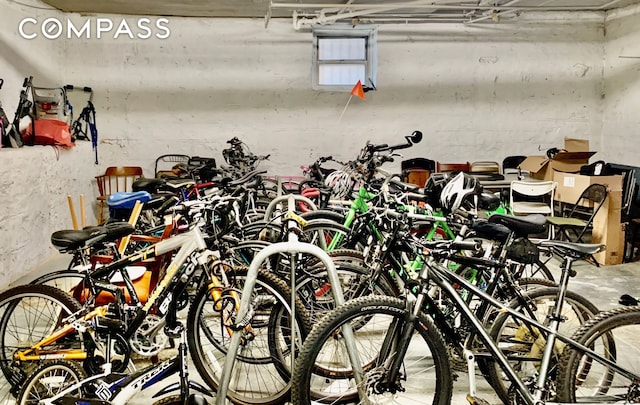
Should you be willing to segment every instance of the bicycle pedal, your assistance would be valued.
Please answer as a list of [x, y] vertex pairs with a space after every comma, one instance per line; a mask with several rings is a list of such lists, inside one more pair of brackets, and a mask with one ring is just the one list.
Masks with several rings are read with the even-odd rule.
[[489, 405], [491, 404], [487, 401], [481, 398], [475, 396], [467, 395], [466, 398], [468, 402], [472, 405]]

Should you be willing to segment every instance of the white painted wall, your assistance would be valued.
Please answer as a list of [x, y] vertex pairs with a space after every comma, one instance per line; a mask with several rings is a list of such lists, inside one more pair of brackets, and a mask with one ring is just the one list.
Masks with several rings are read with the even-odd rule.
[[564, 136], [593, 138], [598, 148], [601, 119], [603, 32], [601, 15], [593, 15], [587, 22], [573, 25], [558, 21], [542, 25], [526, 24], [516, 29], [509, 25], [462, 28], [458, 26], [438, 25], [380, 27], [378, 91], [367, 93], [367, 101], [353, 99], [341, 123], [337, 121], [349, 94], [311, 91], [311, 34], [292, 31], [290, 20], [273, 20], [265, 30], [263, 20], [237, 19], [211, 20], [170, 18], [171, 38], [164, 40], [76, 40], [65, 43], [65, 81], [90, 84], [96, 91], [104, 164], [139, 164], [149, 171], [156, 156], [172, 152], [218, 157], [227, 140], [235, 135], [246, 142], [256, 154], [271, 154], [270, 171], [279, 174], [299, 174], [299, 165], [309, 163], [321, 154], [334, 154], [348, 160], [366, 140], [391, 143], [418, 128], [426, 134], [424, 143], [406, 155], [424, 156], [439, 160], [500, 160], [508, 154], [532, 154], [561, 144]]
[[[405, 153], [405, 158], [421, 156], [443, 161], [500, 160], [510, 154], [542, 154], [548, 147], [561, 146], [564, 136], [589, 138], [599, 159], [605, 147], [633, 134], [633, 125], [620, 125], [623, 131], [604, 139], [603, 110], [616, 108], [603, 102], [605, 40], [602, 14], [585, 14], [583, 23], [569, 24], [560, 18], [543, 23], [479, 26], [429, 25], [381, 26], [379, 33], [378, 91], [367, 93], [367, 100], [353, 99], [341, 122], [337, 122], [349, 94], [311, 91], [311, 33], [294, 31], [289, 20], [272, 20], [266, 30], [262, 19], [199, 19], [171, 18], [169, 39], [132, 40], [124, 36], [117, 38], [26, 41], [17, 37], [17, 21], [35, 12], [2, 0], [0, 77], [21, 81], [4, 87], [0, 95], [6, 106], [17, 96], [23, 75], [33, 74], [38, 85], [72, 84], [94, 88], [100, 139], [100, 164], [95, 166], [88, 144], [62, 155], [59, 162], [72, 176], [38, 176], [43, 170], [29, 170], [30, 180], [46, 191], [41, 183], [59, 182], [52, 194], [93, 193], [92, 178], [111, 165], [140, 165], [151, 175], [155, 158], [163, 153], [182, 153], [220, 158], [226, 140], [237, 135], [259, 154], [271, 154], [271, 161], [264, 165], [273, 174], [300, 174], [299, 167], [326, 153], [349, 160], [366, 141], [394, 143], [417, 128], [426, 134], [423, 143]], [[40, 198], [20, 203], [7, 199], [0, 225], [3, 229], [19, 229], [9, 218], [26, 209], [40, 220], [16, 234], [0, 233], [3, 246], [14, 246], [16, 239], [31, 238], [35, 229], [46, 236], [63, 225], [61, 219], [68, 218], [66, 203], [44, 206], [41, 200], [53, 197], [47, 192]], [[22, 268], [41, 260], [51, 252], [44, 236], [28, 247], [3, 248], [0, 258], [0, 286], [18, 259]], [[29, 155], [31, 161], [44, 161], [50, 148], [33, 148], [20, 151], [0, 150], [0, 166], [5, 172], [14, 168], [8, 162], [26, 162], [14, 156]], [[87, 17], [40, 10], [34, 15], [68, 18], [81, 25]], [[14, 193], [27, 193], [29, 187], [17, 180], [7, 189]], [[45, 214], [57, 219], [44, 222]]]
[[[603, 101], [603, 121], [601, 135], [601, 143], [607, 146], [601, 158], [608, 161], [636, 166], [640, 166], [640, 144], [638, 135], [640, 131], [640, 115], [638, 111], [640, 100], [640, 6], [634, 6], [608, 15], [606, 27], [605, 64], [604, 74], [606, 86], [605, 91], [606, 96]], [[637, 58], [620, 58], [620, 56], [633, 56]]]

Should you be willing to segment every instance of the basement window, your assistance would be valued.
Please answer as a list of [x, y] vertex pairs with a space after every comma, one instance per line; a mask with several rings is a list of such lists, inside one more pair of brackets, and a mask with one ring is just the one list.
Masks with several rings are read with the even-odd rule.
[[364, 87], [375, 87], [376, 79], [377, 45], [376, 26], [368, 26], [332, 25], [332, 26], [313, 27], [313, 60], [312, 87], [316, 90], [341, 91], [350, 91], [359, 79]]

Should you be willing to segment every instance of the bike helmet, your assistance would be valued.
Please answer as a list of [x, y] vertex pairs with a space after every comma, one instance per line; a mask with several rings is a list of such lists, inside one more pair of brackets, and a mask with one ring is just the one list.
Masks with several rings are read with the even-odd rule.
[[325, 186], [331, 189], [331, 193], [333, 198], [341, 198], [343, 199], [349, 197], [352, 189], [352, 184], [351, 179], [349, 173], [341, 170], [336, 170], [328, 175], [325, 180]]
[[453, 212], [461, 206], [465, 198], [476, 190], [477, 183], [476, 179], [462, 172], [460, 172], [445, 185], [440, 196], [440, 201], [442, 208], [449, 212]]
[[444, 187], [450, 179], [450, 173], [433, 173], [428, 179], [425, 185], [424, 189], [424, 193], [427, 198], [427, 202], [434, 208], [441, 208], [440, 201], [440, 196]]

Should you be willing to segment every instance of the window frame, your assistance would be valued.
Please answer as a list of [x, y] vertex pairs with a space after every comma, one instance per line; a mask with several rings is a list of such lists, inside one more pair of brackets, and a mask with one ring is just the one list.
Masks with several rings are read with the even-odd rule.
[[[351, 84], [339, 85], [320, 84], [320, 65], [336, 65], [359, 64], [361, 63], [365, 65], [365, 79], [362, 83], [363, 86], [377, 86], [376, 80], [377, 70], [377, 25], [359, 25], [355, 27], [345, 24], [336, 24], [328, 26], [312, 26], [313, 39], [312, 44], [312, 89], [322, 91], [334, 91], [347, 92], [351, 91], [356, 83]], [[333, 39], [342, 39], [363, 38], [365, 41], [365, 59], [319, 60], [319, 40], [324, 38]]]

